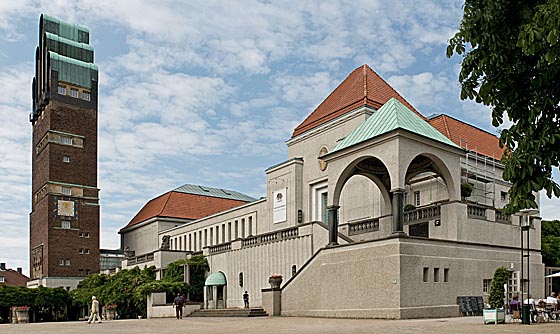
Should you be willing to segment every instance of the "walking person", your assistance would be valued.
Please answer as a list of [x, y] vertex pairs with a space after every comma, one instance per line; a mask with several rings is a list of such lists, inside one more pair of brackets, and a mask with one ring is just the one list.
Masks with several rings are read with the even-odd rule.
[[244, 308], [249, 308], [249, 296], [248, 291], [244, 291], [246, 292], [243, 295], [244, 304]]
[[183, 308], [184, 302], [183, 297], [179, 294], [181, 293], [177, 293], [177, 295], [174, 300], [174, 305], [176, 312], [176, 318], [178, 319], [182, 319]]
[[92, 323], [93, 322], [94, 324], [97, 319], [98, 323], [102, 323], [101, 319], [99, 315], [99, 302], [95, 296], [92, 296], [91, 314], [88, 320], [88, 324]]

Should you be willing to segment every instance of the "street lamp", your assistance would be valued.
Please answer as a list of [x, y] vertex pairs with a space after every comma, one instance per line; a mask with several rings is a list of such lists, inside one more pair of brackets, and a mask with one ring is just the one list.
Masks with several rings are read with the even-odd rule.
[[[520, 219], [521, 219], [520, 223], [521, 233], [520, 232], [521, 240], [521, 283], [522, 315], [522, 323], [528, 325], [530, 324], [530, 307], [529, 303], [530, 287], [530, 262], [529, 233], [531, 225], [531, 216], [535, 214], [539, 213], [539, 211], [534, 209], [524, 209], [520, 211], [521, 215]], [[525, 256], [527, 259], [527, 305], [525, 304], [524, 291], [524, 283], [525, 279], [524, 270], [524, 260]], [[526, 232], [527, 247], [525, 253], [524, 242], [524, 232]]]

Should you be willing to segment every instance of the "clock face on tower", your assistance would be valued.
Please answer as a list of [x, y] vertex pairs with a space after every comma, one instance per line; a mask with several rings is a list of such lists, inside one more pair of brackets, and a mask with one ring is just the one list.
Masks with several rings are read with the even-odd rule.
[[75, 215], [75, 205], [74, 201], [61, 200], [57, 200], [57, 212], [58, 216], [70, 217], [74, 217]]

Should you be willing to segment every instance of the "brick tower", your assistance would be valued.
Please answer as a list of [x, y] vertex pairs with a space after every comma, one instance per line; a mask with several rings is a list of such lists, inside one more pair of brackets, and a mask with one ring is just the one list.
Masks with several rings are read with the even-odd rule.
[[95, 64], [93, 48], [89, 44], [89, 32], [87, 28], [61, 21], [43, 14], [40, 18], [39, 29], [39, 45], [36, 50], [36, 64], [32, 87], [33, 107], [29, 119], [32, 124], [32, 201], [30, 217], [30, 287], [39, 285], [72, 288], [85, 276], [99, 271], [99, 236], [100, 232], [97, 178], [97, 130], [98, 70]]

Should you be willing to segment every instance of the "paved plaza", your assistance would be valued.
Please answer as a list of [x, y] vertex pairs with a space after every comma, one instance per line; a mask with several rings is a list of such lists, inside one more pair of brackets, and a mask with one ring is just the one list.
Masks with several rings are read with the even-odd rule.
[[522, 325], [518, 323], [494, 325], [482, 325], [482, 317], [469, 317], [438, 319], [384, 320], [313, 318], [266, 317], [258, 318], [187, 318], [177, 320], [173, 318], [163, 319], [119, 320], [89, 325], [85, 322], [40, 323], [26, 324], [0, 324], [0, 334], [45, 334], [49, 333], [56, 334], [74, 333], [72, 334], [97, 333], [109, 334], [116, 333], [143, 333], [147, 334], [176, 333], [194, 333], [199, 334], [230, 333], [249, 334], [258, 333], [273, 334], [277, 333], [288, 334], [303, 333], [307, 334], [322, 333], [333, 334], [348, 333], [418, 334], [427, 333], [431, 334], [442, 333], [463, 334], [492, 333], [537, 333], [541, 334], [552, 333], [560, 333], [560, 322], [534, 325]]

